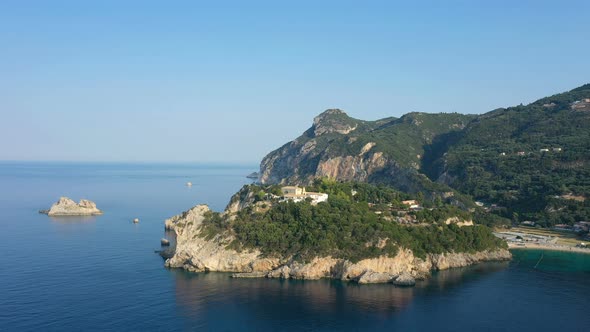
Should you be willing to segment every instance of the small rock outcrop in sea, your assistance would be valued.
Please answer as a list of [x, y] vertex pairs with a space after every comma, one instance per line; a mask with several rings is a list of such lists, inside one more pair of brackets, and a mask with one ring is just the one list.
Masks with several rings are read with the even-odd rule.
[[368, 270], [360, 276], [357, 281], [359, 284], [378, 283], [386, 283], [392, 280], [393, 276], [388, 273], [384, 272], [375, 272], [371, 270]]
[[407, 273], [403, 273], [395, 278], [393, 281], [393, 284], [399, 286], [407, 286], [405, 287], [411, 286], [415, 286], [416, 282], [415, 278], [411, 275]]
[[357, 262], [331, 257], [317, 257], [305, 262], [299, 262], [290, 257], [266, 257], [257, 249], [244, 250], [239, 252], [228, 246], [234, 238], [223, 233], [205, 236], [201, 234], [202, 224], [210, 210], [206, 205], [199, 205], [165, 221], [165, 230], [174, 232], [176, 243], [166, 255], [166, 267], [183, 269], [194, 272], [214, 271], [225, 272], [234, 272], [233, 278], [253, 278], [258, 277], [292, 279], [311, 279], [330, 278], [356, 282], [364, 284], [373, 283], [391, 283], [401, 286], [413, 286], [417, 279], [427, 278], [433, 270], [440, 270], [471, 265], [479, 262], [509, 260], [511, 256], [510, 252], [504, 249], [467, 253], [428, 254], [423, 258], [414, 256], [412, 250], [401, 248], [394, 257], [384, 256], [363, 259]]
[[170, 241], [168, 239], [162, 238], [161, 241], [161, 245], [164, 246], [170, 246]]
[[259, 177], [259, 173], [257, 172], [253, 172], [246, 176], [246, 177], [250, 179], [257, 180]]
[[133, 221], [133, 223], [139, 223], [140, 219], [139, 221], [139, 218], [134, 218]]
[[50, 216], [77, 216], [100, 215], [104, 213], [97, 208], [95, 203], [89, 200], [83, 199], [78, 203], [67, 197], [61, 197], [57, 202], [53, 204], [49, 210], [41, 210], [40, 213], [46, 214]]

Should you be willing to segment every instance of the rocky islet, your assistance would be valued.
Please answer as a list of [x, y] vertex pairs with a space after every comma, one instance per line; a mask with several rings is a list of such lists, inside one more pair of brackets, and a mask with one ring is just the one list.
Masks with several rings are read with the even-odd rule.
[[71, 199], [67, 197], [60, 197], [60, 199], [55, 203], [47, 210], [42, 210], [38, 211], [49, 216], [88, 216], [101, 215], [104, 213], [97, 208], [94, 202], [86, 199], [82, 199], [77, 203]]

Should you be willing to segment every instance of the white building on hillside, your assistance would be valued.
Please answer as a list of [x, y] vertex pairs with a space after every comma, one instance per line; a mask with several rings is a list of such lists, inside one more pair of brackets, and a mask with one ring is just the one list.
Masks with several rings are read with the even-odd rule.
[[307, 192], [306, 195], [307, 197], [312, 198], [312, 204], [316, 204], [322, 202], [326, 202], [328, 199], [328, 194], [324, 193], [314, 192]]
[[281, 188], [282, 193], [286, 196], [289, 195], [297, 196], [298, 195], [305, 195], [306, 193], [305, 188], [300, 187], [296, 186], [285, 186]]
[[311, 204], [314, 205], [321, 202], [326, 202], [329, 196], [325, 193], [313, 192], [307, 192], [304, 187], [292, 186], [286, 186], [281, 188], [281, 191], [285, 200], [290, 200], [294, 202], [300, 202], [308, 198], [312, 199]]
[[420, 205], [418, 201], [414, 200], [405, 200], [401, 203], [407, 206], [411, 209], [413, 209], [420, 208]]

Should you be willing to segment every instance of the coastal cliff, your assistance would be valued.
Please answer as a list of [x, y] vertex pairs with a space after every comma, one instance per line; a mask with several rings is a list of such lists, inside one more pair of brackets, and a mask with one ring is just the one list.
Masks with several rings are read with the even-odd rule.
[[81, 216], [100, 215], [104, 213], [97, 208], [95, 203], [89, 200], [83, 199], [78, 203], [67, 197], [61, 197], [57, 202], [53, 204], [49, 210], [41, 210], [40, 213], [46, 214], [50, 216]]
[[165, 221], [165, 228], [175, 233], [175, 247], [173, 256], [166, 260], [166, 267], [184, 268], [185, 270], [197, 272], [210, 271], [239, 272], [255, 272], [272, 270], [280, 265], [277, 259], [262, 258], [259, 250], [237, 252], [226, 248], [233, 239], [222, 234], [215, 234], [209, 237], [205, 238], [201, 231], [206, 214], [211, 212], [206, 205], [197, 205], [189, 210]]
[[176, 238], [174, 252], [171, 258], [167, 259], [165, 265], [172, 268], [182, 268], [189, 271], [198, 272], [209, 271], [234, 272], [236, 277], [255, 277], [305, 279], [329, 278], [354, 281], [361, 283], [379, 283], [390, 282], [411, 286], [413, 280], [427, 278], [433, 270], [442, 270], [474, 264], [487, 261], [510, 260], [511, 254], [505, 249], [500, 249], [469, 253], [456, 253], [428, 254], [425, 258], [416, 257], [411, 250], [401, 248], [393, 258], [386, 255], [354, 261], [327, 256], [319, 256], [306, 261], [297, 261], [293, 256], [285, 257], [274, 257], [263, 255], [260, 250], [237, 250], [230, 248], [234, 238], [226, 232], [207, 234], [203, 223], [211, 212], [206, 205], [197, 205], [191, 209], [165, 221], [166, 229], [174, 232]]

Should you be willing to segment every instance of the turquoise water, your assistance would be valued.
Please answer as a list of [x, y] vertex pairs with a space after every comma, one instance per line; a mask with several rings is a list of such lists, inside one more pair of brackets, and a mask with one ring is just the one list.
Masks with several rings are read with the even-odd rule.
[[[206, 203], [216, 210], [223, 209], [230, 196], [249, 180], [244, 177], [257, 166], [134, 164], [15, 163], [0, 163], [0, 226], [3, 234], [0, 246], [0, 331], [68, 331], [91, 330], [306, 331], [421, 331], [425, 330], [448, 331], [547, 331], [551, 330], [590, 331], [590, 256], [546, 251], [536, 269], [541, 252], [514, 250], [515, 258], [513, 262], [483, 264], [468, 268], [441, 272], [411, 288], [397, 288], [391, 285], [359, 285], [328, 280], [312, 281], [291, 281], [256, 279], [232, 279], [225, 273], [194, 274], [163, 268], [163, 260], [153, 251], [158, 249], [165, 219], [200, 203]], [[96, 217], [51, 218], [37, 213], [39, 209], [47, 208], [61, 195], [94, 200], [106, 214]], [[192, 189], [183, 185], [188, 181], [193, 183]], [[130, 222], [136, 217], [142, 221], [138, 224]]]
[[513, 265], [523, 267], [533, 268], [542, 272], [564, 272], [572, 274], [582, 274], [590, 272], [590, 254], [570, 252], [565, 252], [545, 250], [527, 249], [512, 249], [513, 259]]

